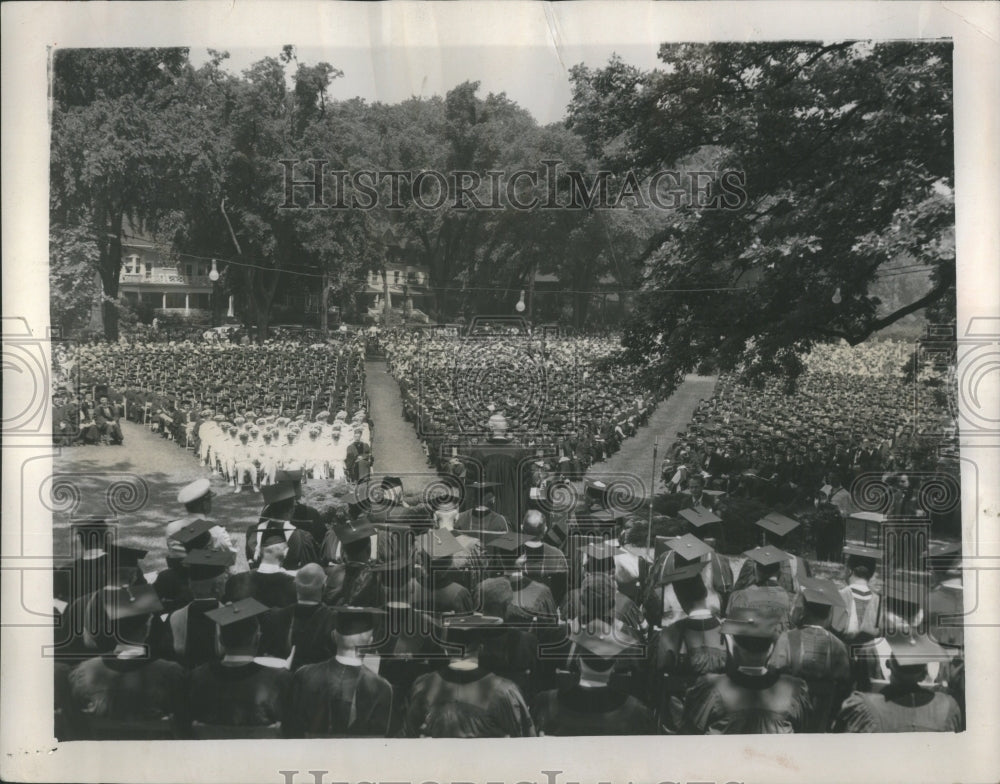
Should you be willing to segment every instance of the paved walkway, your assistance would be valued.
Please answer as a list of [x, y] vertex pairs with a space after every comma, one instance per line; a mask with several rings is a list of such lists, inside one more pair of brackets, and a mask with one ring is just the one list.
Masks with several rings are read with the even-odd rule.
[[[163, 525], [184, 513], [176, 501], [177, 489], [196, 478], [210, 475], [198, 462], [194, 454], [136, 424], [123, 421], [125, 446], [81, 446], [60, 449], [54, 461], [54, 477], [47, 489], [54, 522], [54, 551], [58, 560], [71, 554], [69, 516], [103, 515], [116, 511], [124, 540], [151, 551], [143, 566], [148, 570], [162, 567], [165, 548]], [[375, 473], [401, 475], [407, 492], [420, 493], [433, 475], [412, 424], [403, 419], [400, 390], [380, 359], [367, 362], [367, 389], [373, 421], [373, 447], [376, 458]], [[659, 435], [661, 457], [687, 422], [699, 400], [710, 396], [716, 379], [691, 375], [668, 400], [661, 402], [645, 427], [609, 461], [594, 466], [588, 474], [632, 473], [648, 485], [650, 477], [653, 439]], [[260, 494], [247, 491], [237, 494], [218, 477], [210, 477], [215, 494], [213, 514], [241, 544], [246, 525], [257, 520], [263, 501]], [[321, 507], [329, 494], [341, 494], [332, 482], [305, 488], [309, 502]]]
[[53, 519], [54, 552], [58, 559], [71, 553], [69, 516], [117, 514], [123, 542], [150, 550], [142, 565], [146, 570], [162, 568], [165, 554], [164, 525], [185, 513], [175, 498], [179, 488], [198, 477], [209, 477], [216, 496], [213, 500], [213, 517], [225, 525], [233, 538], [241, 543], [246, 526], [257, 520], [263, 504], [262, 495], [248, 491], [237, 494], [218, 477], [211, 477], [193, 453], [135, 423], [121, 421], [125, 444], [121, 446], [79, 446], [62, 448], [54, 460], [55, 478], [50, 490]]
[[388, 474], [401, 476], [406, 492], [421, 492], [435, 474], [429, 467], [423, 447], [416, 434], [414, 426], [402, 417], [402, 400], [398, 384], [388, 372], [384, 360], [367, 360], [366, 365], [366, 391], [369, 400], [370, 414], [374, 424], [372, 435], [372, 445], [375, 461], [374, 470], [375, 474]]
[[596, 478], [618, 474], [627, 474], [637, 477], [648, 494], [652, 494], [648, 488], [652, 475], [653, 466], [652, 462], [654, 442], [658, 437], [659, 443], [657, 462], [660, 462], [676, 439], [676, 433], [686, 428], [700, 400], [710, 398], [715, 388], [716, 377], [689, 375], [668, 399], [660, 402], [644, 427], [633, 437], [625, 440], [620, 450], [607, 461], [593, 465], [587, 473], [589, 477]]

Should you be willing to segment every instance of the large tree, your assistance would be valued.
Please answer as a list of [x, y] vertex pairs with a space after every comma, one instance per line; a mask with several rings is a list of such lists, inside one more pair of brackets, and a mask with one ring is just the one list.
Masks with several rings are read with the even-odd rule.
[[[801, 371], [800, 355], [816, 342], [844, 339], [855, 345], [906, 315], [953, 299], [955, 275], [953, 193], [952, 88], [951, 45], [945, 42], [835, 43], [791, 43], [662, 45], [659, 55], [664, 67], [645, 73], [614, 58], [604, 69], [573, 69], [574, 93], [567, 124], [583, 136], [591, 153], [621, 178], [631, 170], [641, 182], [659, 170], [738, 172], [736, 179], [702, 178], [708, 192], [699, 196], [689, 180], [680, 184], [688, 190], [637, 259], [643, 282], [624, 338], [628, 359], [647, 366], [651, 378], [670, 383], [708, 357], [754, 381], [775, 373], [792, 381]], [[887, 312], [871, 289], [881, 278], [911, 273], [926, 275], [928, 283], [919, 295]]]
[[97, 251], [85, 257], [99, 275], [102, 283], [104, 330], [109, 340], [118, 338], [117, 300], [122, 256], [122, 240], [126, 226], [140, 227], [160, 215], [170, 198], [162, 187], [171, 157], [194, 140], [178, 135], [170, 121], [178, 116], [177, 95], [171, 88], [187, 63], [187, 49], [74, 49], [57, 51], [54, 59], [52, 92], [53, 98], [50, 179], [50, 221], [54, 244], [65, 246], [79, 229], [84, 229]]

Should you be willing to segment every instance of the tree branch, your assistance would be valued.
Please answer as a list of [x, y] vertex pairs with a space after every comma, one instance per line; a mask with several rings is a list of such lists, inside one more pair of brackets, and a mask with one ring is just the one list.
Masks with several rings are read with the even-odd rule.
[[939, 283], [926, 294], [913, 302], [881, 318], [877, 319], [869, 324], [863, 334], [854, 335], [847, 339], [850, 345], [858, 345], [874, 333], [894, 323], [900, 319], [929, 305], [941, 298], [954, 283], [949, 277]]

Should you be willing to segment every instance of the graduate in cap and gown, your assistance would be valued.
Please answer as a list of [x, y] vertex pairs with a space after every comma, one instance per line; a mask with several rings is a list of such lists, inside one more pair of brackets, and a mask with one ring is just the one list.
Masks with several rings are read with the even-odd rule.
[[70, 702], [73, 715], [70, 724], [79, 728], [80, 738], [98, 740], [121, 739], [168, 739], [174, 737], [185, 722], [186, 673], [178, 663], [152, 657], [146, 643], [151, 617], [163, 610], [154, 589], [147, 584], [106, 590], [104, 609], [118, 642], [111, 652], [84, 661], [69, 673]]
[[402, 734], [406, 737], [464, 738], [469, 737], [534, 737], [536, 733], [529, 711], [520, 691], [514, 683], [489, 671], [480, 664], [480, 656], [489, 637], [504, 633], [501, 617], [473, 614], [462, 616], [443, 616], [441, 623], [450, 659], [447, 665], [417, 679], [409, 693]]
[[426, 568], [424, 586], [415, 597], [414, 606], [418, 609], [438, 614], [451, 613], [463, 614], [472, 612], [474, 608], [473, 598], [469, 590], [460, 583], [454, 565], [455, 556], [464, 552], [455, 537], [450, 531], [443, 529], [435, 529], [424, 533], [416, 540], [417, 550]]
[[[291, 482], [281, 481], [275, 484], [262, 486], [261, 490], [266, 503], [258, 523], [250, 526], [247, 531], [246, 542], [246, 552], [248, 563], [253, 564], [259, 562], [261, 555], [259, 548], [261, 534], [276, 521], [290, 523], [295, 529], [287, 538], [288, 551], [283, 562], [285, 568], [292, 571], [307, 563], [319, 562], [318, 545], [309, 531], [296, 525], [294, 513], [297, 507], [295, 489]], [[320, 521], [318, 526], [323, 527]]]
[[655, 734], [656, 726], [651, 711], [637, 699], [612, 684], [612, 675], [617, 660], [631, 650], [642, 655], [635, 641], [619, 632], [611, 625], [594, 618], [589, 623], [579, 624], [569, 636], [574, 648], [572, 656], [580, 677], [568, 685], [540, 693], [534, 703], [533, 717], [538, 735], [569, 736], [629, 735]]
[[372, 568], [377, 552], [377, 530], [364, 517], [332, 528], [340, 544], [340, 555], [344, 561], [327, 566], [323, 601], [329, 605], [382, 606], [387, 598], [378, 574]]
[[[681, 536], [666, 538], [664, 550], [655, 560], [647, 577], [643, 607], [646, 619], [652, 627], [665, 631], [688, 615], [676, 592], [674, 584], [678, 578], [670, 577], [676, 573], [685, 572], [697, 563], [699, 575], [705, 588], [705, 597], [698, 600], [704, 603], [706, 609], [717, 616], [722, 614], [728, 593], [722, 594], [716, 589], [731, 587], [721, 576], [730, 571], [728, 565], [718, 556], [713, 547], [692, 533], [686, 533]], [[663, 643], [667, 649], [674, 646], [664, 638]]]
[[687, 530], [681, 538], [685, 546], [679, 548], [667, 547], [655, 560], [650, 569], [642, 602], [649, 622], [655, 625], [667, 625], [667, 619], [681, 617], [677, 606], [664, 601], [662, 576], [693, 560], [702, 562], [702, 578], [708, 591], [710, 604], [717, 607], [720, 612], [725, 609], [730, 594], [734, 586], [732, 569], [728, 561], [717, 553], [714, 546], [721, 533], [721, 518], [713, 512], [703, 509], [681, 509], [678, 514], [685, 522]]
[[[799, 580], [803, 577], [811, 577], [811, 572], [807, 562], [800, 556], [787, 552], [790, 536], [800, 525], [797, 521], [774, 511], [754, 523], [763, 531], [762, 545], [772, 545], [785, 550], [787, 557], [781, 561], [780, 572], [778, 581], [779, 585], [791, 594], [795, 594], [799, 588]], [[754, 578], [755, 566], [752, 559], [747, 559], [742, 565], [734, 588], [741, 589], [755, 584]]]
[[934, 664], [939, 666], [947, 662], [949, 654], [927, 636], [900, 632], [885, 637], [892, 653], [888, 665], [890, 672], [889, 684], [877, 692], [855, 692], [845, 700], [834, 724], [835, 731], [862, 733], [895, 732], [959, 732], [964, 724], [962, 712], [956, 700], [947, 693], [930, 689], [923, 685], [928, 680], [928, 665]]
[[781, 563], [790, 558], [789, 554], [771, 545], [744, 552], [748, 560], [754, 564], [756, 581], [754, 585], [734, 591], [731, 595], [727, 607], [727, 613], [736, 608], [757, 610], [774, 618], [780, 632], [789, 627], [791, 614], [793, 594], [780, 585]]
[[338, 606], [334, 632], [334, 641], [337, 653], [326, 661], [301, 667], [293, 674], [284, 709], [282, 727], [284, 736], [292, 738], [345, 737], [385, 737], [389, 734], [393, 697], [392, 685], [364, 664], [363, 651], [372, 645], [376, 626], [385, 611], [379, 608]]
[[269, 608], [286, 607], [296, 603], [296, 594], [293, 574], [282, 568], [289, 551], [288, 541], [297, 531], [288, 521], [270, 521], [263, 531], [259, 531], [259, 549], [261, 556], [259, 564], [248, 572], [242, 572], [229, 578], [226, 586], [225, 599], [231, 601], [252, 597]]
[[493, 482], [477, 481], [467, 483], [467, 489], [472, 491], [475, 502], [475, 506], [459, 513], [458, 517], [454, 525], [455, 531], [463, 531], [504, 533], [509, 532], [511, 528], [506, 518], [494, 510], [497, 484]]
[[[188, 690], [189, 715], [193, 721], [214, 725], [225, 725], [228, 729], [274, 726], [280, 722], [284, 696], [292, 676], [287, 668], [279, 665], [288, 663], [258, 658], [258, 648], [261, 635], [260, 622], [268, 613], [268, 608], [254, 598], [246, 598], [206, 612], [206, 617], [217, 625], [223, 654], [221, 660], [205, 663], [194, 669], [190, 676]], [[239, 730], [227, 732], [226, 737], [240, 738]]]
[[778, 734], [804, 732], [809, 725], [812, 708], [806, 683], [797, 677], [781, 673], [767, 664], [781, 628], [779, 619], [750, 607], [731, 606], [720, 630], [726, 637], [730, 657], [726, 673], [703, 675], [685, 694], [682, 727], [683, 734]]
[[231, 552], [210, 550], [194, 550], [187, 555], [184, 561], [189, 577], [192, 601], [169, 615], [168, 621], [173, 655], [181, 663], [190, 668], [219, 659], [222, 654], [217, 625], [205, 614], [219, 607], [225, 590], [228, 567], [232, 565], [234, 558]]
[[701, 675], [724, 671], [727, 655], [719, 614], [719, 607], [710, 601], [707, 589], [701, 577], [701, 565], [699, 561], [679, 563], [675, 569], [662, 575], [661, 580], [665, 592], [671, 595], [665, 601], [670, 605], [676, 604], [681, 610], [682, 615], [670, 624], [659, 628], [659, 634], [653, 640], [655, 646], [654, 671], [670, 674], [688, 682]]
[[852, 678], [849, 652], [845, 644], [829, 630], [833, 607], [843, 607], [844, 601], [835, 584], [828, 580], [801, 577], [801, 591], [797, 597], [793, 614], [800, 618], [795, 628], [787, 630], [779, 636], [769, 662], [769, 666], [803, 679], [808, 684], [813, 710], [807, 731], [820, 733], [828, 731], [835, 712], [851, 690]]
[[[105, 599], [110, 589], [147, 584], [139, 568], [139, 563], [147, 554], [146, 550], [125, 545], [108, 544], [108, 562], [109, 566], [106, 586], [90, 595], [77, 600], [67, 607], [67, 619], [70, 629], [82, 619], [83, 625], [83, 642], [86, 650], [104, 653], [113, 650], [116, 643], [114, 632], [106, 614]], [[158, 614], [152, 618], [153, 629], [157, 629]], [[154, 638], [158, 635], [151, 630], [150, 637]]]

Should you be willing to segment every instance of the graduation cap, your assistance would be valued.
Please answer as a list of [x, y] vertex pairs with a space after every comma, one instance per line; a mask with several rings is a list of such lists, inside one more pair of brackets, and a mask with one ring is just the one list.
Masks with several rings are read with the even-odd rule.
[[163, 607], [155, 590], [151, 585], [141, 585], [127, 586], [116, 588], [105, 588], [103, 597], [105, 610], [108, 617], [112, 621], [153, 614], [162, 612]]
[[366, 521], [354, 521], [334, 526], [333, 530], [339, 541], [345, 544], [349, 544], [369, 538], [377, 534], [376, 528], [370, 523]]
[[170, 538], [174, 539], [182, 544], [187, 551], [203, 548], [210, 540], [210, 531], [217, 523], [202, 518], [191, 523], [172, 534]]
[[148, 555], [148, 550], [125, 545], [110, 545], [108, 548], [108, 554], [111, 564], [121, 568], [133, 568], [137, 567], [140, 561]]
[[386, 610], [372, 607], [339, 606], [332, 608], [335, 614], [335, 629], [340, 635], [349, 636], [374, 630], [379, 618], [386, 615]]
[[588, 543], [580, 548], [581, 553], [585, 554], [589, 561], [602, 562], [612, 562], [616, 554], [621, 552], [617, 545], [611, 540], [604, 539], [602, 540]]
[[277, 483], [284, 483], [289, 482], [294, 484], [301, 482], [303, 475], [302, 469], [292, 470], [282, 469], [276, 471], [274, 477]]
[[500, 535], [493, 539], [488, 544], [489, 547], [508, 552], [515, 552], [529, 541], [532, 541], [530, 537], [514, 532], [510, 532]]
[[478, 613], [464, 614], [459, 615], [450, 613], [443, 613], [438, 620], [445, 633], [447, 641], [461, 643], [477, 641], [500, 635], [506, 630], [502, 618]]
[[687, 563], [683, 565], [679, 565], [671, 571], [663, 573], [659, 580], [659, 584], [668, 584], [699, 577], [703, 568], [703, 563], [697, 562]]
[[743, 607], [731, 609], [722, 623], [720, 629], [721, 633], [737, 636], [776, 639], [781, 630], [781, 620], [778, 615], [761, 611], [757, 608]]
[[773, 534], [779, 537], [783, 537], [787, 535], [800, 525], [798, 521], [776, 512], [772, 512], [755, 522], [756, 525]]
[[248, 597], [232, 603], [223, 605], [213, 610], [205, 612], [205, 616], [221, 627], [228, 627], [239, 622], [252, 620], [263, 614], [268, 612], [270, 608], [252, 597]]
[[625, 512], [608, 509], [593, 510], [595, 511], [580, 512], [577, 517], [577, 522], [579, 526], [600, 527], [614, 527], [621, 521], [626, 519], [629, 515]]
[[435, 529], [422, 534], [416, 541], [417, 547], [434, 561], [449, 559], [464, 550], [451, 532], [445, 529]]
[[595, 621], [590, 623], [574, 626], [568, 636], [569, 640], [589, 655], [604, 659], [611, 659], [617, 656], [627, 649], [637, 645], [636, 641], [614, 626]]
[[292, 530], [287, 530], [283, 521], [266, 520], [262, 528], [259, 524], [258, 529], [259, 546], [262, 547], [280, 543], [286, 543]]
[[689, 508], [682, 509], [677, 513], [688, 522], [697, 528], [711, 524], [722, 522], [721, 518], [708, 510], [701, 511]]
[[885, 636], [886, 641], [889, 645], [892, 659], [904, 667], [925, 665], [930, 663], [948, 661], [950, 657], [943, 647], [926, 634], [918, 635], [913, 635], [902, 633], [892, 633]]
[[260, 489], [266, 504], [273, 504], [295, 498], [295, 490], [293, 485], [288, 482], [280, 482], [270, 485], [262, 485]]
[[688, 561], [699, 561], [704, 556], [713, 552], [713, 548], [692, 534], [687, 533], [682, 536], [666, 539], [665, 546], [676, 553], [682, 559]]
[[481, 494], [484, 494], [488, 492], [495, 492], [495, 488], [499, 486], [498, 483], [487, 481], [480, 481], [475, 481], [466, 484], [467, 489], [475, 491]]
[[762, 566], [771, 566], [780, 562], [792, 558], [789, 554], [778, 548], [771, 545], [761, 547], [757, 547], [744, 553], [749, 558]]
[[844, 598], [832, 581], [825, 579], [805, 577], [800, 577], [799, 582], [804, 600], [812, 604], [827, 605], [831, 607], [847, 607]]
[[228, 567], [235, 563], [235, 554], [228, 550], [207, 550], [202, 549], [191, 551], [182, 562], [184, 566], [188, 567], [191, 579], [211, 579], [224, 573]]

